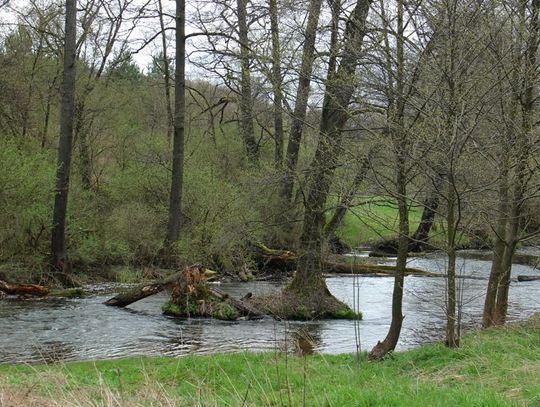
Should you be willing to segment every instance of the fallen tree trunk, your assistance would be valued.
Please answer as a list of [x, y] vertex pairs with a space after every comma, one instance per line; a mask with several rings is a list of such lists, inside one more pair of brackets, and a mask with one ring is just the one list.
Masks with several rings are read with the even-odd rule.
[[184, 271], [180, 271], [162, 279], [147, 283], [121, 293], [110, 299], [104, 302], [104, 304], [109, 306], [124, 307], [152, 295], [156, 294], [173, 285], [182, 275]]
[[56, 289], [50, 289], [45, 286], [34, 284], [13, 284], [0, 280], [0, 293], [4, 293], [8, 295], [29, 297], [37, 297], [41, 298], [48, 297], [61, 297], [68, 298], [81, 297], [85, 295], [84, 289], [80, 288]]
[[167, 288], [171, 287], [180, 280], [185, 278], [189, 278], [193, 284], [213, 278], [217, 273], [214, 271], [207, 269], [200, 265], [197, 264], [187, 267], [183, 270], [168, 276], [164, 278], [147, 283], [121, 293], [110, 299], [104, 302], [104, 304], [109, 306], [124, 307], [147, 297], [158, 293]]
[[217, 288], [213, 287], [209, 287], [208, 289], [211, 294], [216, 297], [228, 303], [232, 306], [239, 310], [243, 315], [251, 319], [264, 318], [265, 314], [253, 306], [248, 303], [241, 300], [237, 300], [231, 297], [223, 291]]
[[49, 293], [49, 289], [44, 286], [33, 284], [11, 284], [4, 281], [0, 280], [0, 291], [1, 291], [9, 295], [27, 295], [41, 297], [45, 296]]
[[521, 275], [520, 275], [518, 275], [517, 279], [519, 282], [523, 282], [540, 280], [540, 276]]
[[[298, 258], [294, 252], [287, 250], [281, 250], [271, 249], [260, 243], [255, 243], [256, 253], [259, 257], [259, 262], [265, 268], [288, 270], [295, 270]], [[323, 272], [329, 274], [367, 274], [372, 275], [379, 274], [394, 275], [397, 266], [383, 265], [360, 263], [339, 263], [327, 261], [322, 261]], [[438, 274], [414, 268], [406, 268], [405, 275], [439, 276]]]
[[[215, 287], [208, 286], [206, 282], [209, 278], [213, 277], [216, 273], [199, 265], [194, 265], [165, 278], [142, 285], [117, 295], [103, 303], [109, 306], [124, 307], [142, 299], [160, 292], [167, 288], [172, 288], [172, 300], [164, 306], [164, 312], [169, 315], [180, 316], [205, 316], [223, 319], [236, 319], [240, 316], [252, 319], [264, 317], [264, 313], [244, 301], [234, 299], [223, 291]], [[225, 309], [216, 302], [220, 302], [229, 306], [235, 310], [234, 314], [230, 309]]]
[[[345, 263], [341, 263], [323, 262], [322, 264], [324, 272], [330, 274], [345, 274], [378, 275], [394, 275], [397, 266], [387, 265], [353, 263], [349, 264]], [[432, 276], [439, 276], [439, 274], [430, 272], [424, 270], [413, 268], [406, 268], [405, 275]]]

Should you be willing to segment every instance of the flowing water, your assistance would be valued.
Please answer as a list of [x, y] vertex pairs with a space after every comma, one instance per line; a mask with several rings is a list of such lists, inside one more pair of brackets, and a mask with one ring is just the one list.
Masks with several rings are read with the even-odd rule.
[[[94, 294], [82, 299], [54, 299], [38, 301], [20, 301], [0, 300], [0, 362], [30, 362], [108, 358], [132, 355], [178, 355], [248, 350], [294, 349], [298, 345], [305, 351], [328, 353], [355, 352], [359, 343], [361, 350], [368, 350], [386, 335], [390, 322], [393, 278], [340, 276], [326, 279], [330, 290], [337, 297], [362, 311], [365, 318], [359, 323], [359, 338], [356, 333], [354, 321], [338, 320], [326, 320], [309, 322], [279, 322], [269, 319], [250, 321], [227, 322], [207, 319], [175, 319], [161, 314], [160, 305], [167, 300], [168, 293], [161, 293], [136, 303], [125, 309], [104, 306], [102, 302], [109, 298], [121, 287], [117, 285], [106, 285], [90, 287]], [[405, 318], [398, 349], [405, 349], [442, 338], [444, 333], [445, 317], [444, 300], [445, 278], [408, 276], [405, 280], [404, 312]], [[465, 276], [472, 276], [477, 279], [459, 279], [462, 322], [467, 329], [479, 325], [490, 266], [490, 262], [460, 258], [458, 271]], [[518, 320], [540, 310], [540, 281], [513, 283], [510, 290], [509, 321]], [[281, 289], [281, 284], [268, 282], [222, 283], [221, 288], [237, 298], [248, 292], [255, 294]], [[444, 273], [446, 259], [438, 253], [427, 256], [410, 259], [409, 266]], [[529, 266], [515, 265], [512, 274], [540, 275], [540, 271]]]

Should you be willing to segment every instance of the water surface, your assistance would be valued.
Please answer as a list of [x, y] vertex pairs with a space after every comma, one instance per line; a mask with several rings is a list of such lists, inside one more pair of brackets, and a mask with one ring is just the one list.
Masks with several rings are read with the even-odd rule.
[[[334, 320], [283, 323], [269, 319], [253, 321], [228, 322], [206, 319], [177, 319], [161, 315], [160, 307], [167, 299], [169, 293], [164, 292], [138, 302], [124, 309], [105, 306], [101, 303], [112, 296], [110, 285], [93, 286], [93, 295], [80, 299], [54, 299], [39, 301], [16, 301], [0, 300], [0, 362], [28, 362], [106, 358], [134, 355], [179, 355], [248, 350], [291, 349], [306, 342], [298, 339], [307, 337], [314, 351], [325, 353], [355, 352], [358, 343], [362, 349], [369, 349], [386, 335], [390, 322], [393, 278], [339, 276], [326, 280], [333, 295], [364, 312], [364, 319], [358, 323], [360, 338], [355, 329], [356, 321]], [[444, 333], [445, 315], [444, 300], [445, 280], [441, 278], [409, 276], [405, 278], [404, 323], [398, 349], [405, 349], [441, 338]], [[465, 327], [471, 328], [479, 326], [490, 265], [488, 261], [459, 259], [459, 273], [485, 279], [460, 279], [462, 318]], [[520, 283], [513, 281], [510, 289], [509, 320], [518, 320], [540, 310], [540, 281]], [[247, 292], [257, 294], [280, 289], [281, 284], [266, 282], [220, 284], [220, 288], [239, 298]], [[411, 258], [409, 266], [444, 273], [446, 264], [445, 258], [437, 253], [426, 257]], [[539, 275], [539, 271], [529, 266], [514, 265], [513, 276], [520, 274]], [[119, 286], [113, 286], [112, 291], [118, 290]]]

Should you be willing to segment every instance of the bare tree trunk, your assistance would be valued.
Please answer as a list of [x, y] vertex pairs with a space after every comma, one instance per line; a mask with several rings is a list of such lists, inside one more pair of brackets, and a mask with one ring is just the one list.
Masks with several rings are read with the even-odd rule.
[[175, 111], [172, 168], [172, 174], [169, 209], [169, 217], [166, 236], [164, 243], [165, 255], [171, 255], [172, 245], [178, 241], [180, 237], [181, 223], [182, 216], [181, 211], [184, 165], [184, 144], [185, 122], [185, 0], [176, 0], [176, 54], [175, 83]]
[[286, 155], [286, 167], [282, 187], [282, 196], [287, 203], [291, 202], [294, 183], [294, 176], [298, 160], [303, 128], [306, 117], [311, 78], [315, 56], [315, 44], [318, 22], [322, 4], [322, 0], [311, 0], [306, 28], [304, 44], [295, 103]]
[[498, 286], [495, 306], [493, 312], [493, 323], [496, 325], [504, 325], [507, 313], [509, 288], [510, 287], [513, 258], [519, 238], [520, 225], [523, 215], [523, 207], [526, 184], [527, 161], [529, 156], [527, 137], [531, 129], [531, 119], [527, 118], [527, 114], [533, 113], [530, 111], [524, 115], [523, 134], [517, 136], [517, 142], [519, 152], [517, 156], [516, 178], [513, 185], [512, 198], [510, 201], [510, 211], [506, 226], [505, 244], [505, 248], [501, 266], [502, 273], [500, 277]]
[[[523, 90], [518, 100], [521, 107], [522, 120], [520, 132], [514, 135], [513, 141], [516, 151], [516, 165], [513, 183], [512, 197], [510, 201], [509, 216], [506, 227], [506, 245], [501, 267], [502, 273], [498, 287], [496, 301], [493, 313], [493, 323], [497, 325], [503, 325], [506, 321], [511, 272], [514, 253], [519, 240], [520, 224], [523, 217], [523, 206], [526, 199], [526, 193], [528, 178], [528, 163], [530, 152], [529, 138], [533, 127], [533, 116], [535, 103], [537, 99], [535, 92], [535, 86], [538, 79], [537, 58], [540, 30], [540, 0], [532, 0], [530, 8], [530, 22], [527, 28], [526, 46], [521, 68], [523, 75], [522, 81], [523, 85]], [[523, 1], [521, 5], [520, 14], [524, 19], [527, 9], [527, 2]]]
[[506, 225], [508, 221], [508, 175], [509, 171], [508, 152], [506, 147], [506, 143], [503, 139], [499, 159], [499, 170], [498, 207], [497, 209], [498, 217], [495, 229], [495, 243], [493, 251], [493, 257], [484, 306], [483, 313], [483, 327], [488, 328], [494, 324], [494, 312], [497, 296], [498, 287], [503, 273], [502, 265], [506, 246]]
[[356, 193], [366, 178], [370, 163], [370, 158], [374, 149], [371, 149], [362, 160], [362, 164], [356, 174], [352, 184], [343, 196], [336, 208], [330, 220], [325, 225], [323, 230], [325, 238], [330, 241], [334, 238], [338, 228], [342, 223], [348, 210], [352, 205]]
[[456, 234], [459, 221], [456, 217], [456, 202], [457, 198], [455, 188], [455, 180], [451, 169], [448, 177], [447, 208], [447, 253], [448, 257], [447, 276], [447, 309], [446, 342], [447, 346], [452, 348], [459, 346], [459, 338], [456, 331], [456, 306], [457, 302], [456, 287]]
[[278, 18], [278, 7], [277, 0], [269, 0], [269, 6], [272, 41], [272, 82], [274, 98], [273, 113], [274, 117], [275, 161], [275, 168], [279, 170], [282, 166], [283, 156], [283, 139], [284, 135], [283, 124], [283, 107], [282, 84], [283, 80], [281, 70], [281, 55]]
[[515, 236], [515, 232], [517, 232], [517, 227], [509, 226], [508, 228], [514, 230], [507, 230], [507, 243], [501, 264], [501, 274], [498, 287], [497, 288], [496, 302], [493, 311], [493, 317], [492, 321], [493, 325], [505, 325], [508, 306], [508, 298], [513, 258], [518, 239], [511, 240], [512, 236]]
[[161, 0], [158, 0], [158, 11], [161, 33], [162, 51], [164, 83], [164, 87], [166, 106], [168, 123], [167, 124], [167, 140], [170, 142], [172, 138], [174, 129], [174, 119], [171, 100], [171, 81], [170, 66], [167, 51], [167, 41], [164, 21], [163, 16], [163, 8]]
[[247, 18], [247, 0], [237, 0], [238, 36], [239, 34], [240, 50], [241, 78], [240, 88], [240, 129], [245, 145], [248, 159], [251, 164], [255, 165], [259, 165], [259, 151], [254, 132], [253, 115], [253, 110], [252, 105], [253, 103], [251, 85], [250, 62], [250, 54]]
[[298, 268], [290, 287], [296, 291], [328, 292], [326, 285], [322, 277], [321, 260], [321, 253], [322, 227], [324, 219], [324, 207], [338, 158], [338, 152], [341, 145], [342, 131], [349, 117], [348, 104], [357, 85], [350, 79], [354, 77], [365, 33], [365, 23], [372, 0], [358, 0], [347, 25], [341, 62], [336, 73], [329, 72], [327, 81], [320, 128], [320, 138], [314, 159], [311, 165], [311, 174], [306, 201], [302, 235], [300, 240]]
[[[396, 270], [393, 289], [392, 304], [392, 316], [390, 328], [384, 340], [376, 344], [370, 352], [368, 356], [370, 360], [380, 360], [389, 352], [394, 350], [398, 342], [404, 317], [402, 307], [403, 302], [404, 282], [409, 244], [409, 222], [407, 196], [407, 166], [408, 146], [407, 135], [404, 128], [405, 98], [404, 91], [404, 21], [404, 8], [403, 1], [399, 0], [397, 6], [396, 59], [396, 78], [395, 91], [391, 80], [389, 80], [387, 90], [389, 102], [388, 111], [389, 133], [392, 137], [392, 141], [395, 154], [396, 166], [395, 182], [399, 216], [399, 231]], [[393, 77], [391, 49], [388, 44], [387, 32], [386, 43], [387, 69], [389, 77]], [[381, 10], [384, 10], [383, 6], [381, 2]]]
[[70, 270], [66, 252], [65, 231], [68, 198], [73, 132], [76, 70], [75, 69], [76, 41], [76, 17], [77, 7], [76, 0], [66, 0], [65, 35], [64, 56], [63, 89], [58, 157], [58, 167], [56, 177], [56, 192], [53, 212], [50, 269], [60, 276], [61, 281], [66, 282], [64, 276], [65, 272]]
[[[440, 193], [438, 185], [433, 187], [433, 188], [425, 198], [423, 205], [423, 209], [420, 222], [415, 232], [411, 237], [410, 247], [410, 251], [423, 251], [429, 239], [429, 234], [433, 226], [440, 201]], [[441, 174], [437, 174], [435, 182], [439, 185], [442, 178]]]
[[392, 313], [391, 324], [387, 335], [383, 341], [377, 343], [369, 353], [369, 360], [380, 360], [389, 352], [393, 351], [398, 343], [404, 318], [403, 313], [403, 305], [404, 279], [406, 272], [406, 266], [408, 254], [409, 236], [409, 230], [408, 207], [406, 199], [406, 185], [405, 158], [402, 151], [398, 156], [396, 174], [397, 197], [399, 214], [399, 233], [396, 266], [396, 273], [394, 279], [392, 302]]

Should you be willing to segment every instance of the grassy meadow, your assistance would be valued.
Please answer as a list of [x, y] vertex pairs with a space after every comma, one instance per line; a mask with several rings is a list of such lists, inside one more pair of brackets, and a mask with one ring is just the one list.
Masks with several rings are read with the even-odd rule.
[[[397, 234], [399, 224], [397, 204], [393, 201], [383, 196], [368, 196], [358, 198], [355, 206], [348, 211], [345, 217], [343, 224], [338, 230], [338, 234], [345, 242], [354, 247], [380, 241], [381, 239], [395, 237]], [[409, 212], [410, 231], [414, 231], [417, 228], [421, 220], [422, 210], [420, 207], [411, 205]]]

